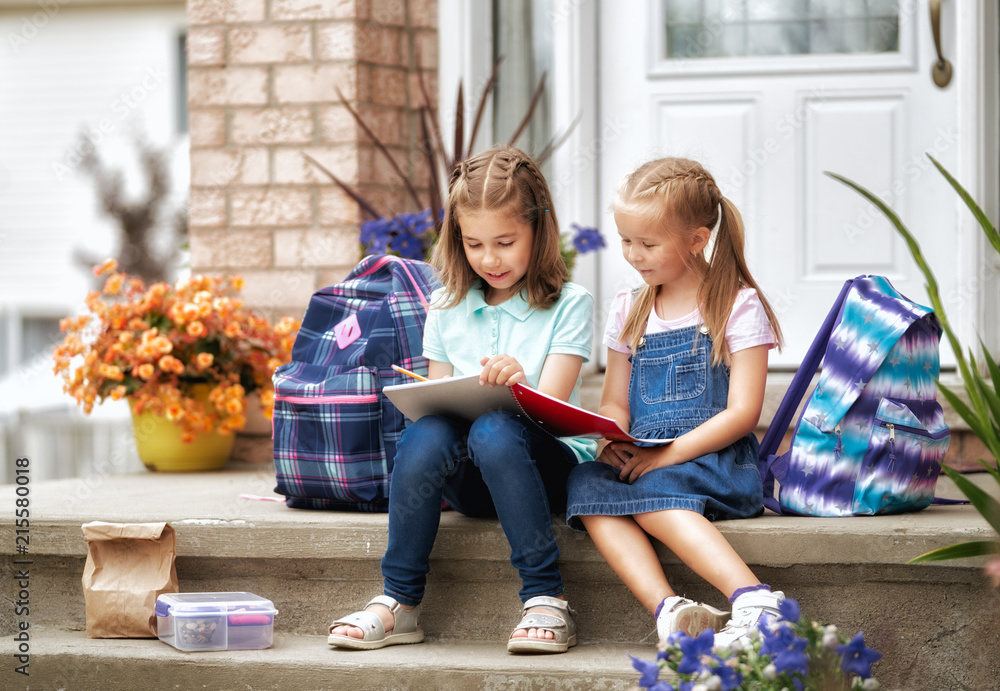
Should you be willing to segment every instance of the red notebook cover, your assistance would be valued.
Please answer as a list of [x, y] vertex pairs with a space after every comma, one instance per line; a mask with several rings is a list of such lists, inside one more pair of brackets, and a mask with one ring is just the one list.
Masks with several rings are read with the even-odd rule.
[[389, 399], [408, 419], [415, 420], [429, 414], [450, 416], [472, 421], [490, 410], [505, 410], [523, 414], [551, 434], [558, 437], [580, 437], [660, 444], [669, 443], [672, 439], [636, 439], [627, 434], [614, 420], [573, 405], [523, 385], [489, 387], [480, 385], [477, 375], [440, 379], [409, 384], [385, 386], [383, 391]]

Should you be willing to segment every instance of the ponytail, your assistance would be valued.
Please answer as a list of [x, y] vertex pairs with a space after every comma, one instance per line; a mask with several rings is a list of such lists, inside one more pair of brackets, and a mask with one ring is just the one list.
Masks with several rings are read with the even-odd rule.
[[[702, 227], [712, 229], [714, 240], [710, 257], [706, 260], [703, 252], [688, 260], [690, 269], [702, 275], [702, 281], [697, 298], [702, 319], [713, 339], [711, 362], [715, 365], [731, 362], [725, 338], [726, 327], [739, 291], [745, 287], [756, 290], [779, 349], [783, 339], [776, 315], [749, 271], [744, 256], [744, 226], [739, 211], [719, 190], [714, 179], [700, 164], [686, 159], [667, 158], [648, 162], [624, 179], [612, 207], [612, 211], [642, 218], [648, 223], [666, 230], [668, 222], [683, 232], [691, 232]], [[645, 285], [638, 290], [622, 330], [621, 338], [634, 352], [642, 340], [656, 298], [656, 287]]]
[[711, 357], [713, 365], [731, 361], [724, 335], [731, 312], [740, 289], [751, 288], [755, 290], [763, 306], [769, 324], [775, 336], [776, 345], [780, 348], [783, 339], [778, 321], [770, 305], [750, 273], [744, 257], [744, 246], [745, 238], [744, 227], [740, 213], [728, 199], [721, 197], [721, 219], [708, 265], [698, 296], [702, 319], [714, 339]]

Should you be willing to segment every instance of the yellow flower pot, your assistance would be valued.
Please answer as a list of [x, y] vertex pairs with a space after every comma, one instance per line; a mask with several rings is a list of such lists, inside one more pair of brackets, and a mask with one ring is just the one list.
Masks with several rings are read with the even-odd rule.
[[[169, 472], [209, 471], [223, 468], [231, 453], [235, 442], [235, 434], [224, 435], [215, 430], [197, 435], [192, 442], [181, 441], [182, 428], [164, 416], [149, 411], [137, 415], [130, 400], [135, 441], [139, 457], [147, 469], [154, 471]], [[196, 385], [205, 391], [196, 391], [194, 395], [207, 401], [208, 386]]]

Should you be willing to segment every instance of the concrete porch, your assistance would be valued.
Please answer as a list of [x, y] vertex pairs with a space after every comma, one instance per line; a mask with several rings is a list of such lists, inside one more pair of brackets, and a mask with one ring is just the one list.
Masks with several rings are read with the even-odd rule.
[[[563, 656], [508, 656], [502, 643], [518, 618], [517, 575], [509, 564], [507, 544], [497, 523], [445, 513], [434, 553], [422, 623], [430, 638], [425, 644], [361, 653], [329, 649], [324, 631], [330, 619], [358, 608], [380, 590], [379, 561], [386, 545], [385, 516], [292, 510], [279, 503], [241, 499], [240, 494], [271, 496], [273, 476], [267, 469], [179, 475], [147, 473], [31, 483], [31, 538], [29, 555], [14, 556], [14, 485], [0, 488], [0, 534], [4, 579], [13, 595], [14, 560], [30, 558], [29, 599], [30, 649], [30, 678], [16, 674], [13, 607], [4, 608], [0, 625], [3, 688], [134, 689], [142, 681], [169, 688], [320, 689], [350, 688], [387, 689], [555, 688], [625, 689], [636, 679], [625, 653], [654, 657], [655, 634], [651, 620], [615, 576], [585, 535], [574, 533], [556, 520], [568, 596], [579, 614], [580, 645]], [[957, 505], [896, 517], [841, 519], [807, 519], [772, 516], [719, 524], [720, 529], [763, 580], [799, 599], [805, 614], [850, 632], [864, 630], [868, 644], [886, 654], [875, 670], [885, 689], [993, 689], [1000, 674], [1000, 593], [990, 589], [976, 561], [907, 566], [905, 561], [922, 552], [959, 541], [992, 538], [992, 531], [971, 507]], [[177, 531], [177, 567], [181, 592], [246, 590], [275, 601], [275, 646], [261, 651], [182, 653], [156, 640], [89, 640], [85, 633], [85, 610], [80, 580], [87, 551], [79, 525], [92, 520], [120, 522], [168, 521]], [[679, 592], [723, 607], [721, 598], [665, 550], [660, 553]], [[955, 493], [942, 481], [942, 493]]]

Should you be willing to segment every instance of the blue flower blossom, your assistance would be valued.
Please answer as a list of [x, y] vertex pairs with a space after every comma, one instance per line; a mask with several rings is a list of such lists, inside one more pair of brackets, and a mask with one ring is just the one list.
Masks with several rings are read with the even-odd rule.
[[786, 598], [779, 603], [779, 610], [783, 619], [792, 623], [797, 623], [799, 620], [801, 615], [799, 605], [797, 600], [789, 598]]
[[402, 234], [396, 236], [389, 245], [389, 249], [397, 253], [400, 257], [412, 259], [422, 259], [425, 255], [425, 250], [419, 239], [409, 234]]
[[583, 227], [574, 223], [570, 226], [575, 230], [572, 241], [578, 253], [584, 253], [601, 249], [606, 246], [604, 239], [596, 227]]
[[719, 663], [723, 661], [713, 653], [715, 631], [706, 628], [696, 639], [685, 635], [680, 641], [680, 646], [683, 657], [677, 668], [678, 674], [694, 674], [703, 671], [710, 671], [709, 666], [705, 663], [705, 659]]
[[712, 673], [720, 680], [722, 691], [733, 691], [739, 688], [743, 681], [743, 675], [739, 673], [734, 669], [724, 664], [713, 668]]
[[362, 223], [359, 236], [360, 242], [366, 246], [376, 241], [381, 241], [383, 245], [388, 243], [388, 239], [392, 230], [392, 219], [381, 218], [379, 219], [369, 220]]
[[633, 666], [641, 675], [638, 682], [639, 686], [648, 689], [656, 685], [659, 680], [660, 667], [657, 663], [648, 661], [629, 655]]
[[770, 631], [765, 629], [763, 642], [760, 649], [760, 655], [772, 655], [772, 661], [778, 673], [791, 672], [797, 672], [803, 675], [808, 675], [808, 667], [809, 655], [804, 652], [808, 644], [807, 640], [797, 637], [789, 626], [781, 625]]
[[871, 664], [882, 658], [882, 654], [865, 646], [862, 632], [858, 632], [850, 642], [836, 647], [836, 653], [842, 658], [841, 667], [845, 674], [856, 674], [863, 679], [871, 677]]

